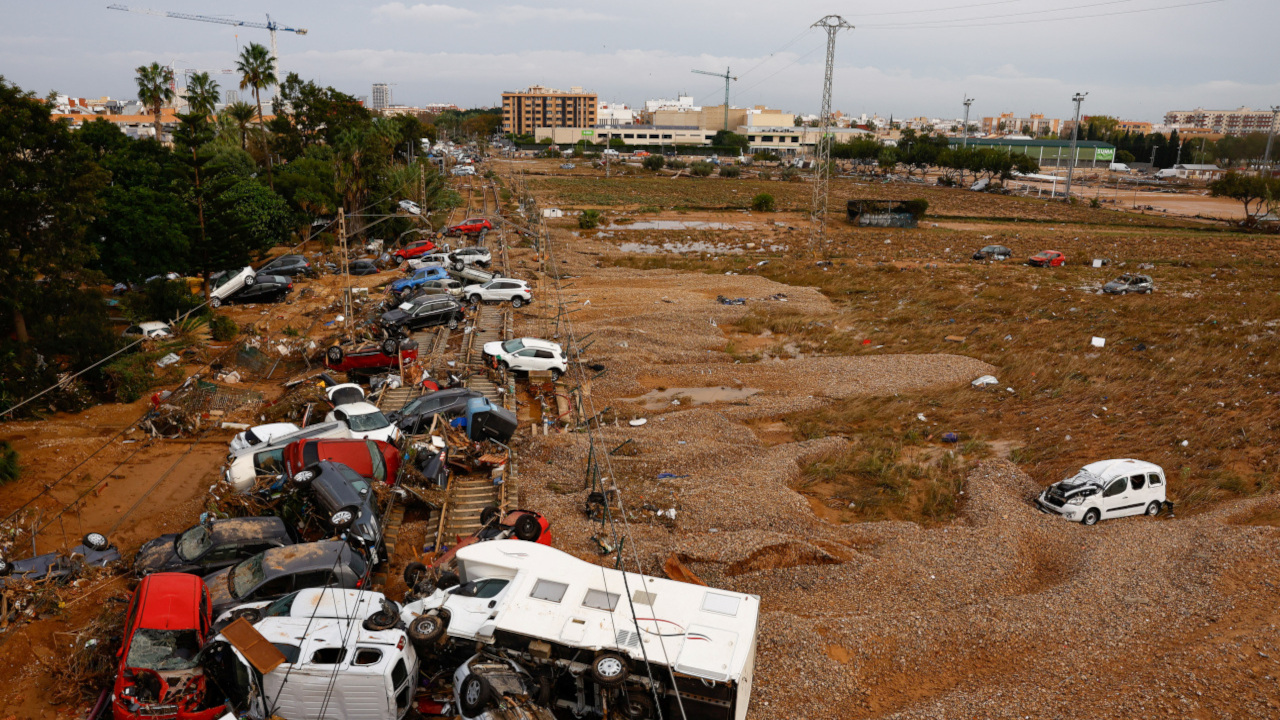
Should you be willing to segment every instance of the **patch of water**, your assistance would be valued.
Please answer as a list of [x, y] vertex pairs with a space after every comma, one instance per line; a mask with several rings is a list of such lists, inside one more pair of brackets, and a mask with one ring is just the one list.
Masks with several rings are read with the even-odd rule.
[[743, 248], [726, 245], [722, 243], [712, 243], [704, 241], [681, 242], [656, 244], [648, 243], [627, 242], [621, 243], [619, 247], [622, 252], [647, 254], [666, 253], [695, 253], [740, 254], [744, 252]]
[[743, 230], [752, 228], [750, 224], [742, 225], [719, 222], [697, 221], [662, 220], [651, 220], [622, 224], [614, 223], [604, 227], [607, 229], [628, 230], [683, 230], [690, 229], [713, 230]]
[[641, 403], [647, 410], [656, 411], [674, 404], [687, 405], [699, 405], [720, 402], [732, 402], [746, 399], [760, 392], [757, 388], [735, 388], [723, 386], [712, 387], [668, 388], [664, 390], [653, 390], [634, 398], [628, 398], [629, 401]]

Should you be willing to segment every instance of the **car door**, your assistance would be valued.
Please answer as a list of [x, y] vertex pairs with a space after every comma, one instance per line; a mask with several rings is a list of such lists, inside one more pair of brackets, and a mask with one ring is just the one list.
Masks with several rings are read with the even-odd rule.
[[526, 348], [516, 352], [513, 357], [517, 359], [512, 365], [518, 369], [526, 371], [544, 369], [538, 366], [538, 361], [535, 355], [536, 351], [531, 348]]
[[537, 365], [536, 370], [547, 370], [552, 368], [556, 363], [556, 356], [551, 350], [537, 349], [534, 355], [534, 361]]
[[493, 578], [486, 578], [464, 584], [456, 589], [446, 604], [450, 611], [449, 634], [456, 637], [473, 638], [484, 623], [497, 612], [496, 608], [501, 601], [509, 582], [505, 579]]
[[1142, 514], [1147, 506], [1154, 498], [1145, 473], [1135, 473], [1130, 476], [1129, 481], [1130, 488], [1129, 493], [1129, 503], [1131, 507], [1127, 509], [1124, 514], [1129, 515]]
[[1130, 497], [1129, 480], [1127, 476], [1121, 476], [1109, 481], [1104, 488], [1100, 502], [1103, 518], [1112, 518], [1125, 516], [1132, 502]]

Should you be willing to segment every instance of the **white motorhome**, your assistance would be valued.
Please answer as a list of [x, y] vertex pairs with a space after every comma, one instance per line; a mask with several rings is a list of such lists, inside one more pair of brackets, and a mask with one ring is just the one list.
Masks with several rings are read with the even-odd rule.
[[[255, 621], [252, 628], [281, 654], [276, 655], [263, 645], [246, 647], [221, 633], [205, 649], [205, 669], [227, 695], [238, 715], [258, 720], [269, 718], [343, 718], [349, 720], [399, 720], [409, 711], [417, 688], [419, 659], [404, 630], [398, 627], [394, 604], [384, 607], [385, 596], [376, 592], [317, 587], [295, 593], [269, 604], [256, 604], [231, 611], [232, 615]], [[260, 672], [264, 659], [255, 649], [267, 655], [269, 670]], [[227, 626], [226, 634], [240, 635]]]
[[679, 703], [690, 716], [729, 720], [743, 720], [747, 714], [755, 662], [759, 597], [601, 567], [543, 545], [515, 540], [497, 540], [464, 547], [455, 555], [461, 584], [405, 605], [400, 614], [420, 651], [436, 652], [443, 643], [466, 647], [478, 642], [526, 667], [534, 676], [557, 677], [551, 703], [579, 714], [602, 711], [598, 703], [624, 701], [641, 711], [656, 693], [664, 716], [674, 716]]

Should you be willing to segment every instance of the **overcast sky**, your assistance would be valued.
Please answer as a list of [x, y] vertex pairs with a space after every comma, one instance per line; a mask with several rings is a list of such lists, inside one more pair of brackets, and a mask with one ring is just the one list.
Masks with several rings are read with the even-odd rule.
[[[1273, 36], [1280, 23], [1280, 0], [901, 0], [877, 3], [788, 0], [581, 2], [570, 0], [506, 2], [311, 0], [138, 0], [138, 7], [263, 22], [265, 11], [284, 26], [308, 28], [306, 36], [279, 32], [280, 67], [356, 96], [369, 95], [371, 82], [389, 82], [397, 104], [448, 102], [465, 107], [498, 105], [501, 92], [538, 84], [566, 89], [577, 84], [607, 99], [639, 106], [645, 99], [691, 93], [699, 104], [720, 104], [724, 81], [691, 73], [690, 69], [735, 73], [731, 99], [734, 105], [763, 104], [799, 113], [816, 113], [820, 104], [826, 33], [807, 27], [826, 14], [837, 12], [857, 28], [837, 36], [832, 107], [855, 114], [958, 117], [965, 93], [974, 98], [973, 118], [1006, 111], [1068, 117], [1074, 92], [1090, 92], [1083, 111], [1157, 122], [1170, 109], [1264, 107], [1280, 103], [1280, 50]], [[108, 0], [0, 0], [0, 75], [43, 96], [49, 89], [79, 97], [135, 97], [134, 67], [153, 61], [203, 69], [233, 68], [238, 43], [268, 42], [267, 31], [108, 10]], [[225, 89], [236, 84], [232, 75], [213, 75]]]

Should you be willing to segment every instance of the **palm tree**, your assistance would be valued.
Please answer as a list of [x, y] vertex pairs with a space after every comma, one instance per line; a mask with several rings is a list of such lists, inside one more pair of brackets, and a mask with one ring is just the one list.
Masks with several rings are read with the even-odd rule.
[[247, 149], [247, 140], [248, 126], [255, 116], [256, 111], [253, 105], [243, 101], [239, 101], [224, 108], [223, 114], [231, 118], [239, 128], [242, 149]]
[[219, 98], [220, 88], [216, 81], [212, 80], [207, 72], [194, 73], [190, 78], [186, 90], [190, 113], [194, 114], [206, 119], [213, 115]]
[[173, 101], [175, 94], [172, 86], [174, 79], [173, 71], [169, 68], [154, 62], [147, 66], [141, 66], [136, 69], [137, 75], [135, 79], [138, 87], [138, 99], [154, 116], [155, 138], [159, 143], [162, 139], [161, 109], [164, 105]]
[[[260, 127], [264, 123], [260, 95], [261, 91], [278, 83], [275, 73], [275, 60], [265, 46], [257, 43], [252, 43], [243, 49], [237, 62], [237, 69], [241, 74], [240, 89], [252, 88], [257, 108], [257, 114]], [[272, 166], [269, 149], [267, 149], [267, 159], [269, 184], [273, 187]]]

